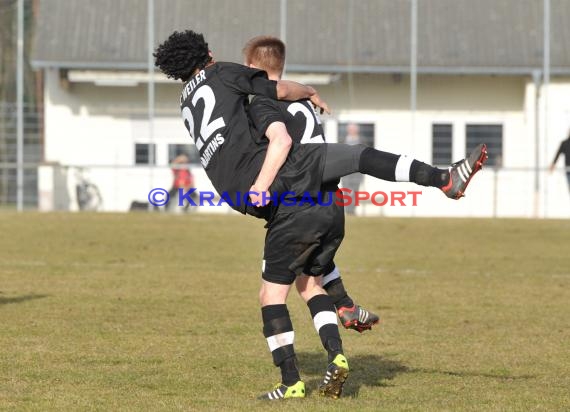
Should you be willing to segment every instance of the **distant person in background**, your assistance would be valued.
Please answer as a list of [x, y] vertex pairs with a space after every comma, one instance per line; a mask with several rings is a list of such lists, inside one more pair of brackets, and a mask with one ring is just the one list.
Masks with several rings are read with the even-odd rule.
[[76, 196], [78, 205], [80, 211], [98, 211], [102, 205], [102, 197], [98, 187], [88, 179], [86, 175], [87, 173], [84, 168], [78, 168], [76, 174], [77, 183], [76, 184]]
[[554, 159], [550, 167], [550, 172], [553, 172], [556, 163], [560, 155], [560, 154], [564, 154], [565, 158], [566, 175], [569, 189], [570, 191], [570, 131], [567, 138], [562, 141]]
[[[345, 210], [347, 214], [351, 215], [355, 215], [355, 197], [354, 192], [358, 191], [363, 179], [363, 175], [360, 173], [355, 173], [346, 176], [342, 178], [342, 186], [352, 191], [350, 195], [352, 199], [350, 205], [345, 206]], [[358, 124], [354, 123], [350, 123], [347, 127], [347, 134], [345, 139], [345, 143], [351, 145], [356, 145], [361, 143], [360, 133], [360, 129]], [[346, 197], [349, 194], [345, 194]]]
[[[186, 153], [181, 153], [174, 158], [171, 162], [173, 175], [174, 178], [172, 187], [169, 192], [170, 198], [173, 199], [178, 199], [177, 194], [179, 189], [183, 189], [186, 193], [194, 184], [194, 179], [189, 168], [190, 158]], [[167, 204], [167, 208], [174, 204], [178, 205], [178, 202], [173, 200]], [[190, 203], [186, 202], [184, 206], [184, 211], [187, 211]], [[192, 200], [195, 200], [195, 192], [191, 196]]]

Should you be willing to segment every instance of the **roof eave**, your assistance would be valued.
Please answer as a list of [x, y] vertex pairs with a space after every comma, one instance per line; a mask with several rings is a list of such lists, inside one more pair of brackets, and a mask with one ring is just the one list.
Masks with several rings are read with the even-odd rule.
[[[465, 66], [451, 67], [421, 66], [417, 68], [418, 74], [453, 75], [494, 75], [517, 76], [527, 76], [537, 72], [542, 72], [542, 67], [473, 67]], [[343, 65], [320, 65], [298, 64], [288, 64], [286, 68], [288, 72], [308, 73], [356, 73], [363, 74], [367, 73], [374, 74], [410, 73], [410, 66], [404, 66]], [[31, 64], [34, 69], [47, 69], [51, 68], [62, 69], [73, 69], [126, 70], [147, 70], [148, 66], [142, 62], [95, 62], [61, 61], [32, 60]], [[570, 75], [570, 68], [551, 67], [550, 75]]]

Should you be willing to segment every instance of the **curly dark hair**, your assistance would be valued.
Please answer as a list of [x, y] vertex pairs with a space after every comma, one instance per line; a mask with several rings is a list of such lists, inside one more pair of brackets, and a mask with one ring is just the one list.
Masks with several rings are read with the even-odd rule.
[[212, 60], [209, 54], [209, 50], [208, 45], [205, 41], [203, 35], [190, 30], [182, 32], [176, 31], [170, 35], [166, 41], [159, 45], [156, 51], [153, 55], [155, 58], [155, 65], [170, 78], [179, 79], [185, 82], [188, 81], [196, 69], [202, 69]]

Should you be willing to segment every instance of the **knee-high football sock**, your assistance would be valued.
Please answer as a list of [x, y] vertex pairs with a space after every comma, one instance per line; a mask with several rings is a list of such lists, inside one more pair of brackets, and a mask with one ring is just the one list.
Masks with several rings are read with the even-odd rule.
[[274, 365], [281, 367], [282, 383], [287, 386], [291, 386], [301, 379], [296, 363], [294, 348], [294, 333], [292, 324], [286, 304], [278, 304], [276, 305], [268, 305], [261, 308], [263, 323], [263, 331], [273, 358]]
[[445, 169], [440, 169], [414, 159], [405, 155], [399, 155], [374, 149], [362, 145], [328, 144], [326, 148], [326, 160], [323, 171], [322, 182], [329, 182], [350, 174], [358, 172], [388, 181], [412, 182], [425, 186], [432, 186], [440, 188], [446, 185], [449, 180], [449, 172]]
[[319, 334], [322, 343], [325, 349], [327, 350], [329, 362], [331, 362], [337, 354], [343, 354], [342, 343], [339, 332], [337, 321], [337, 317], [332, 300], [328, 295], [323, 294], [321, 295], [316, 295], [307, 302], [313, 321], [315, 328]]
[[324, 276], [323, 277], [323, 287], [327, 293], [331, 298], [334, 305], [337, 310], [340, 307], [351, 307], [355, 304], [345, 289], [338, 268], [334, 265], [334, 269]]
[[440, 169], [414, 159], [405, 155], [397, 155], [392, 153], [380, 151], [372, 148], [366, 148], [360, 156], [359, 171], [387, 181], [410, 182], [425, 186], [431, 186], [440, 188], [446, 185], [449, 180], [449, 174], [448, 170]]

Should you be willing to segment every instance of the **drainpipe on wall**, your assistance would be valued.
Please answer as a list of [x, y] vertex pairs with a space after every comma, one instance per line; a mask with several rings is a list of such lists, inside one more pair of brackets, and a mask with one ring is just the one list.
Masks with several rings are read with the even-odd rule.
[[535, 91], [534, 112], [535, 126], [534, 130], [535, 144], [535, 160], [534, 187], [535, 191], [534, 198], [534, 204], [533, 217], [538, 218], [539, 216], [539, 200], [540, 196], [539, 189], [540, 191], [539, 174], [539, 134], [540, 126], [539, 128], [540, 120], [539, 118], [540, 114], [540, 99], [542, 78], [542, 74], [540, 70], [536, 70], [532, 72]]

